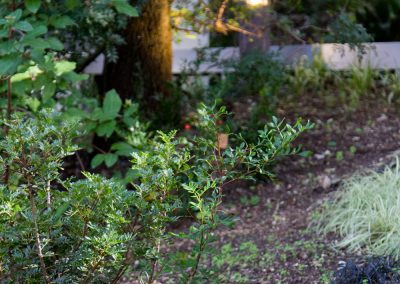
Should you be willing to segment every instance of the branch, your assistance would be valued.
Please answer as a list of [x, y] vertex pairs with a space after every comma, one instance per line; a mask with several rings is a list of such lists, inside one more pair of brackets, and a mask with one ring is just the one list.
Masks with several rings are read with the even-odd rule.
[[225, 35], [230, 31], [241, 33], [250, 36], [261, 37], [261, 34], [259, 33], [250, 32], [250, 31], [232, 25], [224, 22], [223, 20], [223, 16], [224, 14], [229, 0], [224, 0], [221, 5], [218, 11], [217, 16], [214, 23], [214, 27], [216, 31], [225, 34]]
[[49, 284], [51, 283], [48, 277], [44, 260], [44, 257], [42, 252], [42, 248], [39, 231], [37, 220], [37, 211], [34, 194], [33, 195], [33, 190], [29, 184], [29, 197], [31, 205], [31, 209], [32, 217], [34, 224], [34, 228], [35, 240], [37, 249], [37, 253], [39, 258], [40, 264], [40, 269], [42, 276], [44, 279], [45, 283]]

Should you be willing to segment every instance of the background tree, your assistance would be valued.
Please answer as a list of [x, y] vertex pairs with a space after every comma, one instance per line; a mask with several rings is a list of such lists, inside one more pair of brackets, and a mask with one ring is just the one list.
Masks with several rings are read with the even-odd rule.
[[[131, 98], [141, 101], [143, 112], [152, 115], [163, 111], [162, 124], [169, 120], [176, 123], [180, 119], [177, 110], [179, 108], [177, 94], [171, 91], [170, 84], [172, 77], [172, 30], [180, 30], [194, 32], [200, 32], [206, 29], [225, 35], [236, 33], [244, 34], [251, 37], [256, 37], [263, 34], [265, 27], [245, 24], [252, 14], [252, 8], [248, 6], [241, 0], [186, 1], [180, 0], [171, 1], [167, 0], [148, 0], [134, 2], [139, 8], [140, 17], [130, 19], [128, 26], [121, 34], [126, 43], [118, 47], [118, 59], [116, 63], [110, 63], [100, 81], [100, 90], [105, 91], [115, 88], [123, 98]], [[270, 1], [269, 5], [262, 9], [267, 9], [271, 19], [268, 23], [272, 32], [272, 43], [302, 43], [319, 40], [336, 42], [340, 41], [361, 42], [369, 39], [365, 29], [355, 23], [354, 12], [354, 7], [358, 7], [357, 0], [347, 1], [299, 1], [289, 0], [285, 1]]]

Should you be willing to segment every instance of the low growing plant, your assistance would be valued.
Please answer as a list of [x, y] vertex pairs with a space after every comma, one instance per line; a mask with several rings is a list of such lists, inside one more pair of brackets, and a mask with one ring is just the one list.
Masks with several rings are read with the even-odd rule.
[[387, 168], [381, 173], [372, 172], [367, 174], [357, 175], [349, 179], [343, 184], [342, 188], [336, 195], [334, 200], [329, 202], [323, 210], [320, 221], [320, 230], [325, 233], [332, 232], [336, 233], [342, 238], [336, 245], [354, 251], [364, 250], [373, 255], [390, 255], [397, 259], [400, 257], [400, 249], [398, 245], [400, 238], [400, 222], [398, 217], [400, 213], [400, 193], [399, 189], [400, 181], [400, 168], [398, 163], [395, 169]]

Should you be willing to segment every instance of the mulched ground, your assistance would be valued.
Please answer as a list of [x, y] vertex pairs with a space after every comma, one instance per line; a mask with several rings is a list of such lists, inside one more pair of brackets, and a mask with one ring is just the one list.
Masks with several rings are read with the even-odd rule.
[[389, 106], [385, 103], [376, 101], [363, 102], [357, 111], [347, 111], [340, 108], [328, 108], [321, 102], [321, 98], [311, 98], [306, 101], [299, 100], [291, 105], [287, 104], [278, 111], [279, 117], [287, 117], [289, 121], [300, 116], [315, 123], [314, 129], [303, 135], [298, 142], [302, 144], [304, 149], [312, 151], [312, 156], [307, 158], [297, 157], [284, 160], [274, 169], [279, 181], [274, 184], [265, 182], [254, 186], [237, 185], [229, 190], [225, 197], [224, 208], [239, 218], [234, 230], [221, 230], [217, 232], [219, 241], [216, 247], [232, 246], [234, 251], [227, 255], [227, 258], [236, 256], [243, 257], [249, 252], [240, 247], [244, 243], [256, 244], [257, 256], [247, 262], [241, 261], [233, 265], [224, 264], [220, 269], [224, 275], [220, 282], [236, 283], [329, 283], [331, 272], [336, 269], [339, 261], [352, 257], [343, 251], [335, 249], [332, 244], [336, 236], [320, 236], [310, 224], [323, 201], [330, 198], [342, 179], [358, 171], [368, 169], [380, 169], [391, 161], [400, 148], [400, 116], [393, 105]]
[[[213, 247], [218, 253], [203, 260], [203, 269], [213, 276], [203, 283], [291, 283], [295, 284], [330, 283], [332, 273], [337, 269], [339, 261], [345, 261], [349, 259], [360, 259], [361, 255], [353, 254], [337, 249], [333, 245], [338, 236], [331, 235], [325, 236], [318, 233], [312, 224], [318, 214], [318, 210], [323, 202], [330, 200], [335, 191], [340, 190], [340, 182], [354, 173], [368, 169], [379, 170], [393, 161], [400, 148], [400, 115], [396, 109], [396, 105], [389, 105], [381, 100], [361, 102], [359, 107], [355, 112], [338, 107], [327, 107], [324, 98], [290, 98], [284, 101], [278, 109], [278, 116], [293, 122], [298, 116], [315, 123], [315, 127], [303, 135], [297, 142], [313, 154], [309, 157], [293, 157], [282, 160], [274, 170], [277, 176], [277, 182], [260, 181], [256, 184], [238, 183], [225, 190], [226, 194], [222, 207], [228, 213], [238, 217], [234, 229], [220, 228], [215, 233], [217, 240]], [[253, 104], [246, 100], [235, 105], [233, 111], [237, 108], [243, 117], [243, 108]], [[158, 283], [176, 283], [168, 276], [160, 279]], [[125, 283], [137, 283], [132, 278]], [[184, 229], [188, 223], [183, 225], [175, 230]], [[178, 247], [187, 245], [181, 243], [176, 243]]]

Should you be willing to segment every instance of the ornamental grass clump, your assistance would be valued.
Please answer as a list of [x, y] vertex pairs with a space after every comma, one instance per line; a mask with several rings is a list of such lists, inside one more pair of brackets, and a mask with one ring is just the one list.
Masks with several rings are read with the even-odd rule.
[[324, 233], [333, 232], [338, 234], [342, 239], [336, 243], [340, 247], [347, 248], [351, 251], [365, 250], [367, 253], [375, 255], [391, 255], [396, 259], [400, 259], [400, 166], [398, 161], [395, 169], [387, 168], [382, 173], [371, 172], [367, 174], [359, 174], [349, 179], [343, 184], [342, 189], [337, 193], [336, 198], [327, 205], [323, 214], [322, 214], [320, 227]]

